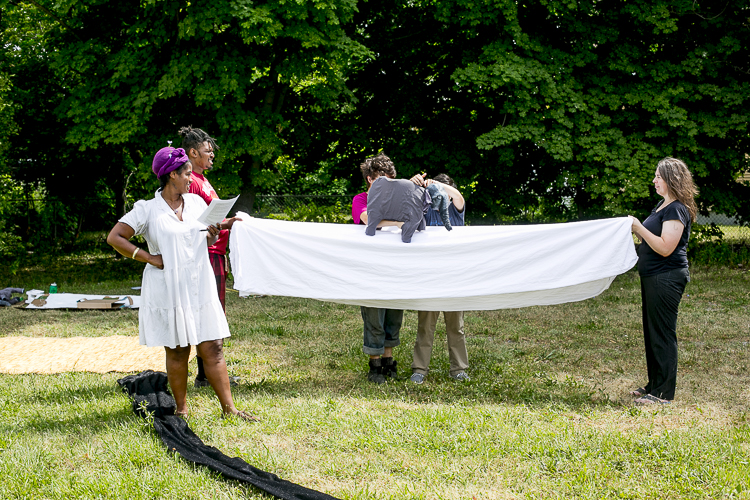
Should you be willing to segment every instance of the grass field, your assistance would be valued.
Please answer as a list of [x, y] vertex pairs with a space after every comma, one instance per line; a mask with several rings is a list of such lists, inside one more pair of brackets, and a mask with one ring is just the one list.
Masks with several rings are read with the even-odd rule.
[[718, 225], [723, 234], [723, 239], [729, 243], [736, 244], [750, 244], [750, 227], [744, 226], [736, 226]]
[[[230, 291], [227, 311], [232, 337], [225, 345], [230, 372], [243, 378], [243, 384], [233, 392], [238, 406], [262, 416], [260, 425], [220, 419], [219, 407], [211, 389], [189, 389], [190, 426], [208, 444], [291, 481], [347, 499], [624, 498], [750, 498], [750, 275], [742, 269], [696, 268], [684, 297], [679, 320], [680, 358], [677, 398], [669, 407], [635, 408], [627, 391], [645, 383], [638, 276], [632, 271], [618, 277], [608, 291], [593, 300], [563, 305], [465, 314], [472, 382], [451, 382], [441, 319], [430, 374], [421, 387], [407, 381], [416, 329], [416, 312], [406, 312], [401, 346], [395, 351], [403, 379], [379, 387], [366, 382], [366, 358], [361, 351], [361, 320], [356, 307], [290, 298], [268, 297], [242, 299]], [[56, 375], [0, 375], [0, 498], [266, 498], [256, 491], [189, 464], [168, 453], [148, 424], [132, 414], [127, 399], [115, 385], [122, 374], [67, 373]], [[43, 288], [55, 280], [61, 292], [96, 293], [127, 293], [140, 283], [140, 264], [106, 254], [88, 254], [35, 261], [12, 276], [2, 276], [0, 285]], [[53, 336], [138, 335], [136, 311], [37, 311], [0, 308], [0, 335]]]

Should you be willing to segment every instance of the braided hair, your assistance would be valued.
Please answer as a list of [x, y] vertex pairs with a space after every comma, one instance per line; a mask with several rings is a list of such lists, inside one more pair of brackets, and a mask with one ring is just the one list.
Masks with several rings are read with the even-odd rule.
[[194, 149], [198, 150], [202, 145], [203, 143], [208, 142], [214, 151], [219, 149], [214, 139], [201, 129], [190, 126], [186, 126], [179, 129], [178, 133], [182, 138], [182, 148], [189, 153], [190, 149]]

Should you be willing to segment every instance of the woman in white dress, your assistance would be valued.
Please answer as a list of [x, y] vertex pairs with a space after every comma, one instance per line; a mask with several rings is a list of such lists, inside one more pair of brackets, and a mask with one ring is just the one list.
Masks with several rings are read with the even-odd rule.
[[[224, 415], [235, 415], [243, 419], [254, 421], [256, 417], [236, 409], [233, 402], [223, 349], [223, 339], [230, 336], [228, 324], [219, 299], [207, 249], [218, 238], [219, 230], [214, 226], [207, 227], [197, 220], [208, 205], [198, 196], [189, 193], [192, 168], [184, 149], [168, 147], [160, 149], [155, 156], [152, 167], [161, 184], [153, 199], [138, 201], [132, 210], [119, 220], [109, 234], [107, 242], [121, 254], [147, 264], [143, 273], [141, 305], [139, 311], [140, 344], [150, 346], [165, 346], [168, 381], [176, 401], [176, 414], [187, 416], [186, 399], [190, 346], [195, 346], [199, 355], [203, 358], [206, 376], [219, 399]], [[148, 245], [148, 253], [129, 241], [134, 235], [143, 235]]]

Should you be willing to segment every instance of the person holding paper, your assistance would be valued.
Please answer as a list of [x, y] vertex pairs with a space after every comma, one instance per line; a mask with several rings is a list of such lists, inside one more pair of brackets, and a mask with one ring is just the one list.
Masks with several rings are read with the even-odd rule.
[[[186, 152], [192, 165], [191, 183], [189, 189], [190, 193], [198, 195], [209, 205], [213, 199], [219, 198], [215, 190], [206, 178], [204, 174], [212, 169], [215, 155], [214, 150], [218, 149], [214, 139], [201, 129], [188, 126], [179, 129], [178, 133], [182, 138], [182, 147]], [[217, 226], [220, 230], [218, 241], [208, 248], [209, 258], [216, 282], [217, 289], [222, 307], [226, 312], [226, 281], [227, 277], [226, 252], [229, 236], [229, 231], [236, 220], [242, 220], [234, 217], [219, 222]], [[202, 358], [198, 355], [197, 362], [198, 373], [194, 382], [194, 387], [205, 387], [210, 385], [206, 377]], [[230, 384], [234, 386], [238, 385], [239, 377], [230, 377]]]
[[[151, 167], [159, 179], [160, 186], [153, 199], [139, 201], [110, 231], [107, 242], [123, 255], [147, 263], [143, 275], [139, 322], [140, 344], [152, 347], [161, 346], [165, 348], [168, 381], [176, 401], [176, 414], [187, 416], [186, 394], [190, 348], [194, 345], [204, 361], [205, 374], [220, 401], [223, 412], [252, 422], [258, 418], [236, 408], [233, 401], [223, 350], [223, 339], [230, 336], [228, 324], [219, 299], [206, 246], [215, 244], [220, 232], [214, 225], [208, 227], [198, 219], [206, 209], [206, 203], [197, 195], [189, 194], [192, 168], [184, 149], [168, 147], [157, 151]], [[143, 235], [148, 245], [148, 252], [139, 248], [129, 241], [134, 235]]]

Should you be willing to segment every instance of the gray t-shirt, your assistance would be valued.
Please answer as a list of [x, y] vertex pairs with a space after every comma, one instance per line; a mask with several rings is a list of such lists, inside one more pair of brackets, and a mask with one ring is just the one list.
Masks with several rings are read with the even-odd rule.
[[425, 202], [425, 189], [406, 179], [392, 179], [382, 176], [374, 181], [369, 191], [367, 203], [368, 224], [366, 230], [366, 235], [375, 236], [377, 225], [383, 220], [390, 220], [403, 222], [402, 228], [402, 242], [409, 243], [414, 231], [426, 229], [423, 209]]

